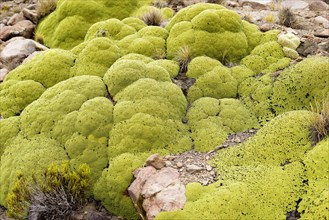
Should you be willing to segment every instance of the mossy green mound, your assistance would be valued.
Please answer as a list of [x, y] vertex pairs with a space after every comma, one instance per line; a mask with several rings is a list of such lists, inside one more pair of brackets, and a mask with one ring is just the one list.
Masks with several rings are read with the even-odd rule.
[[11, 117], [7, 119], [0, 120], [0, 161], [1, 163], [1, 155], [2, 155], [4, 151], [6, 146], [10, 144], [8, 143], [16, 137], [20, 130], [19, 125], [19, 117]]
[[195, 149], [198, 151], [208, 151], [222, 144], [230, 133], [242, 132], [258, 126], [256, 118], [247, 110], [239, 100], [233, 99], [216, 99], [207, 97], [205, 98], [201, 98], [193, 103], [187, 114], [188, 123], [192, 131], [191, 137], [194, 141]]
[[18, 80], [8, 80], [0, 85], [0, 115], [6, 118], [12, 116], [19, 115], [24, 108], [29, 104], [38, 98], [46, 89], [39, 83], [32, 80], [16, 81]]
[[190, 48], [192, 57], [202, 56], [205, 55], [224, 62], [238, 62], [244, 57], [249, 54], [252, 49], [260, 43], [273, 39], [273, 33], [269, 34], [261, 33], [255, 26], [242, 21], [238, 14], [220, 5], [213, 4], [199, 3], [185, 8], [179, 11], [173, 18], [165, 28], [170, 32], [167, 41], [167, 54], [170, 59], [174, 58], [178, 50], [184, 45]]
[[42, 136], [30, 138], [26, 138], [22, 136], [17, 136], [14, 141], [9, 144], [6, 148], [1, 158], [0, 171], [0, 204], [7, 207], [7, 203], [6, 200], [7, 194], [11, 192], [16, 176], [19, 172], [27, 175], [28, 176], [42, 172], [52, 163], [60, 162], [68, 159], [64, 149], [60, 145], [57, 141]]
[[289, 69], [287, 69], [282, 73], [280, 75], [274, 83], [273, 88], [273, 98], [272, 96], [273, 109], [279, 114], [286, 111], [300, 109], [304, 109], [310, 107], [311, 103], [314, 107], [316, 102], [320, 102], [324, 100], [329, 93], [329, 85], [328, 87], [329, 79], [329, 57], [318, 57], [314, 56], [306, 59]]
[[83, 42], [83, 40], [90, 26], [95, 23], [110, 18], [124, 19], [140, 7], [151, 3], [151, 0], [143, 0], [141, 1], [133, 0], [115, 1], [99, 0], [59, 0], [57, 4], [57, 9], [52, 13], [40, 22], [35, 33], [38, 37], [43, 39], [44, 43], [49, 47], [54, 48], [70, 49]]
[[106, 72], [109, 68], [117, 59], [121, 57], [121, 51], [119, 47], [111, 40], [103, 37], [99, 37], [83, 43], [83, 48], [80, 48], [80, 52], [77, 56], [74, 67], [71, 70], [72, 75], [78, 76], [81, 75], [93, 75], [103, 77]]
[[307, 170], [306, 172], [306, 176], [308, 184], [307, 192], [303, 195], [298, 210], [301, 214], [301, 219], [328, 219], [329, 215], [329, 184], [328, 186], [329, 178], [329, 171], [328, 167], [329, 161], [329, 137], [319, 143], [310, 151], [306, 155], [303, 161], [304, 161]]

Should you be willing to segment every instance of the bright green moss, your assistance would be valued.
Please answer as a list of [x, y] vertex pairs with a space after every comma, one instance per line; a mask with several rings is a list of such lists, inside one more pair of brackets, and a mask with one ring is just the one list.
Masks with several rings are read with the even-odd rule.
[[194, 141], [195, 149], [198, 151], [208, 151], [223, 143], [226, 139], [229, 133], [235, 133], [244, 131], [257, 126], [257, 121], [255, 117], [241, 104], [239, 100], [231, 99], [222, 99], [218, 100], [213, 98], [205, 97], [207, 98], [201, 98], [194, 102], [193, 103], [187, 114], [188, 123], [192, 131], [191, 137]]
[[[105, 21], [101, 21], [94, 24], [90, 27], [85, 37], [85, 40], [90, 40], [99, 37], [106, 37], [111, 39], [112, 40], [120, 40], [127, 36], [131, 35], [136, 33], [137, 31], [134, 27], [117, 19], [113, 18], [110, 19]], [[130, 23], [132, 23], [132, 20], [130, 20]], [[144, 23], [144, 27], [146, 26]]]
[[121, 92], [115, 96], [115, 100], [122, 101], [130, 101], [135, 102], [140, 100], [144, 100], [148, 99], [156, 101], [160, 103], [162, 102], [167, 103], [167, 108], [171, 109], [176, 114], [182, 117], [185, 113], [187, 106], [187, 101], [180, 88], [174, 84], [169, 82], [159, 82], [152, 79], [145, 78], [137, 81], [127, 87]]
[[273, 80], [269, 74], [259, 77], [250, 77], [245, 80], [240, 84], [238, 89], [238, 93], [241, 98], [241, 100], [244, 104], [257, 118], [260, 124], [264, 124], [272, 119], [276, 115], [272, 108], [271, 95], [272, 97], [272, 84]]
[[111, 65], [121, 56], [121, 52], [117, 45], [111, 40], [107, 38], [100, 37], [89, 41], [78, 55], [76, 60], [75, 65], [71, 70], [72, 75], [78, 76], [79, 75], [93, 75], [103, 77], [106, 72]]
[[273, 105], [274, 110], [279, 114], [283, 112], [291, 110], [304, 109], [310, 106], [310, 104], [315, 105], [315, 102], [320, 102], [326, 98], [326, 96], [329, 92], [328, 81], [329, 83], [329, 76], [328, 72], [329, 68], [329, 58], [325, 57], [310, 57], [292, 67], [292, 68], [286, 70], [282, 73], [280, 75], [274, 83], [273, 88], [273, 95], [272, 99]]
[[136, 34], [129, 35], [118, 42], [118, 46], [123, 50], [125, 54], [134, 53], [138, 53], [150, 57], [157, 57], [161, 54], [166, 54], [166, 40], [168, 36], [167, 30], [161, 27], [157, 26], [147, 26], [138, 31]]
[[[256, 73], [260, 73], [271, 65], [271, 69], [274, 73], [274, 71], [279, 70], [274, 68], [273, 69], [275, 63], [279, 61], [280, 59], [284, 58], [284, 54], [282, 48], [279, 43], [275, 41], [271, 41], [266, 43], [265, 43], [258, 46], [253, 49], [250, 55], [247, 56], [241, 60], [241, 64], [244, 65], [252, 70]], [[282, 62], [281, 60], [280, 64], [277, 64], [277, 68], [282, 69], [286, 67], [289, 63], [290, 62]]]
[[110, 93], [114, 97], [121, 91], [131, 84], [140, 79], [145, 78], [156, 79], [154, 80], [165, 82], [171, 82], [170, 76], [167, 70], [158, 65], [150, 63], [146, 63], [138, 60], [120, 59], [111, 66], [104, 76], [104, 81], [107, 86]]
[[20, 128], [19, 127], [19, 117], [11, 117], [9, 118], [0, 120], [0, 161], [1, 163], [1, 155], [2, 155], [4, 151], [6, 146], [10, 144], [8, 143], [15, 138], [19, 132]]
[[173, 18], [166, 27], [170, 32], [167, 42], [167, 55], [169, 59], [173, 59], [180, 47], [185, 45], [190, 48], [192, 57], [203, 56], [205, 55], [223, 62], [231, 62], [235, 63], [240, 61], [244, 57], [256, 46], [260, 43], [261, 38], [265, 35], [260, 32], [257, 27], [243, 22], [238, 14], [219, 5], [199, 3], [185, 8], [179, 11]]
[[182, 152], [191, 148], [192, 144], [188, 134], [188, 127], [180, 121], [174, 120], [166, 120], [146, 114], [141, 113], [137, 113], [127, 120], [115, 124], [110, 135], [109, 157], [113, 158], [125, 152], [133, 153], [144, 152], [159, 149], [165, 149], [171, 152]]
[[218, 60], [205, 56], [199, 56], [191, 60], [188, 66], [188, 70], [186, 74], [189, 78], [194, 78], [196, 79], [205, 74], [211, 71], [216, 67], [219, 66], [223, 66]]
[[329, 139], [327, 138], [319, 143], [311, 150], [307, 153], [303, 161], [305, 164], [307, 170], [306, 173], [308, 181], [308, 188], [306, 193], [303, 197], [298, 210], [301, 214], [301, 219], [310, 219], [314, 218], [319, 219], [328, 219], [329, 215], [329, 184], [328, 186], [329, 178], [329, 171], [328, 167], [329, 161]]
[[32, 137], [39, 134], [58, 141], [65, 149], [67, 154], [71, 160], [71, 164], [76, 167], [83, 163], [87, 163], [91, 169], [93, 179], [95, 182], [108, 162], [107, 153], [107, 148], [109, 133], [112, 127], [112, 117], [113, 106], [110, 100], [104, 97], [106, 94], [106, 89], [104, 84], [100, 78], [95, 76], [79, 76], [62, 82], [46, 90], [40, 98], [28, 106], [21, 115], [21, 123], [20, 127], [25, 136]]
[[[240, 66], [235, 66], [230, 69], [231, 71], [231, 75], [236, 79], [239, 84], [245, 80], [246, 79], [250, 77], [255, 75], [255, 73], [251, 70], [245, 66], [243, 65], [238, 65]], [[239, 86], [238, 87], [239, 89]]]
[[158, 66], [162, 67], [167, 70], [171, 78], [175, 78], [178, 74], [180, 69], [179, 65], [176, 61], [163, 59], [159, 59], [152, 62], [152, 65]]
[[124, 19], [123, 18], [122, 22], [134, 28], [135, 28], [136, 31], [138, 31], [143, 28], [147, 26], [143, 21], [137, 18], [133, 17], [128, 17]]
[[68, 159], [68, 158], [62, 146], [56, 141], [45, 137], [40, 135], [41, 136], [27, 139], [21, 136], [17, 136], [6, 148], [1, 158], [0, 171], [0, 178], [1, 182], [0, 187], [0, 204], [7, 207], [6, 197], [11, 191], [18, 172], [23, 173], [27, 176], [31, 176], [33, 173], [37, 174], [44, 171], [51, 163], [56, 163]]
[[301, 160], [303, 156], [311, 147], [311, 142], [309, 139], [309, 128], [308, 130], [309, 119], [313, 113], [306, 111], [294, 111], [285, 113], [275, 118], [258, 131], [256, 135], [240, 146], [221, 151], [221, 154], [218, 154], [216, 162], [218, 167], [224, 167], [230, 165], [234, 166], [243, 165], [256, 165], [260, 164], [265, 165], [272, 165], [279, 166], [283, 164]]
[[90, 26], [96, 22], [112, 18], [122, 19], [127, 17], [141, 6], [151, 3], [151, 0], [145, 0], [141, 1], [133, 0], [116, 1], [98, 0], [92, 0], [88, 1], [82, 0], [60, 0], [57, 5], [57, 9], [51, 14], [39, 23], [36, 32], [37, 35], [41, 35], [46, 45], [50, 47], [57, 47], [65, 49], [70, 49], [82, 42]]
[[208, 186], [203, 187], [198, 183], [194, 183], [188, 184], [186, 190], [187, 202], [182, 210], [171, 212], [162, 212], [157, 215], [156, 220], [175, 219], [243, 219], [264, 219], [264, 217], [271, 219], [285, 219], [286, 213], [295, 209], [296, 202], [301, 194], [301, 190], [300, 186], [302, 182], [302, 178], [299, 174], [303, 168], [300, 162], [292, 165], [288, 165], [284, 171], [281, 167], [269, 166], [246, 167], [237, 171], [232, 175], [227, 172], [229, 178], [223, 179], [219, 176], [220, 180]]
[[167, 20], [171, 19], [174, 15], [174, 10], [168, 7], [162, 8], [161, 9], [153, 6], [142, 6], [133, 14], [131, 15], [138, 18], [142, 18], [145, 15], [149, 13], [152, 13], [161, 14], [163, 20]]
[[192, 102], [202, 97], [225, 98], [233, 98], [237, 96], [238, 83], [236, 79], [232, 76], [229, 68], [222, 66], [217, 66], [211, 71], [197, 78], [196, 82], [189, 88], [188, 95], [188, 99]]
[[0, 85], [0, 114], [5, 118], [12, 116], [19, 115], [24, 108], [29, 104], [35, 100], [44, 92], [45, 88], [39, 83], [32, 80], [16, 81], [18, 80], [8, 80], [1, 84]]
[[37, 55], [25, 64], [20, 66], [15, 69], [6, 77], [5, 81], [12, 80], [32, 80], [41, 84], [45, 87], [48, 88], [56, 84], [73, 76], [69, 71], [74, 64], [76, 57], [72, 52], [64, 50], [56, 49], [52, 49], [41, 53]]

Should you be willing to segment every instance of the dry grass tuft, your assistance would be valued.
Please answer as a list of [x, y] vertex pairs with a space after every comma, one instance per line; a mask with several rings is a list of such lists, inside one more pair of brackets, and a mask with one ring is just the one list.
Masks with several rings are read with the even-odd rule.
[[36, 10], [39, 18], [45, 17], [46, 16], [52, 12], [56, 9], [57, 1], [59, 0], [38, 0], [37, 5], [37, 6]]
[[186, 73], [188, 65], [192, 59], [191, 50], [189, 46], [185, 45], [181, 47], [180, 47], [176, 53], [176, 55], [174, 59], [179, 63], [180, 67], [180, 72], [182, 73]]
[[279, 11], [278, 18], [279, 16], [279, 24], [288, 27], [294, 28], [298, 28], [298, 21], [295, 14], [294, 14], [290, 8], [281, 8]]
[[320, 104], [316, 102], [315, 106], [311, 105], [310, 111], [314, 112], [315, 113], [310, 119], [310, 125], [311, 123], [310, 130], [310, 137], [314, 145], [319, 142], [324, 138], [329, 135], [329, 95], [326, 100]]
[[149, 12], [141, 16], [140, 19], [146, 24], [150, 26], [160, 26], [161, 24], [164, 20], [162, 13], [159, 9], [151, 9]]
[[224, 5], [226, 4], [226, 0], [206, 0], [206, 3], [210, 3]]

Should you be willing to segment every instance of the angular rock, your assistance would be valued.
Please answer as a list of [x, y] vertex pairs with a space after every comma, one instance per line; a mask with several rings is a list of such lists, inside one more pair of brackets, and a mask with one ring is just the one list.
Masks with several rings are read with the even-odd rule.
[[0, 82], [2, 82], [7, 74], [8, 74], [9, 70], [8, 70], [5, 68], [1, 69], [0, 70]]
[[148, 166], [153, 166], [154, 168], [159, 169], [163, 168], [166, 164], [163, 158], [163, 157], [158, 154], [154, 154], [147, 158], [147, 159], [145, 163]]
[[309, 6], [307, 2], [300, 0], [286, 0], [281, 3], [282, 8], [283, 7], [286, 8], [290, 8], [292, 10], [303, 10], [308, 8], [308, 6]]
[[328, 11], [329, 9], [329, 5], [322, 1], [314, 1], [309, 4], [309, 9], [312, 11]]
[[313, 35], [315, 36], [324, 38], [328, 38], [329, 36], [329, 29], [321, 29], [323, 30], [319, 30]]
[[[156, 169], [154, 167], [151, 166], [140, 168], [136, 170], [133, 172], [135, 179], [128, 189], [128, 192], [134, 204], [138, 204], [138, 202], [140, 199], [142, 188], [147, 180], [153, 175], [156, 173]], [[135, 207], [138, 209], [141, 207]]]
[[36, 11], [34, 10], [30, 10], [26, 8], [25, 7], [22, 11], [23, 14], [25, 18], [29, 19], [31, 21], [35, 24], [37, 24], [38, 20], [38, 16]]
[[245, 6], [247, 5], [254, 9], [259, 10], [266, 10], [267, 8], [267, 4], [271, 2], [271, 0], [242, 0], [241, 2], [241, 6]]
[[22, 36], [26, 38], [32, 38], [34, 29], [35, 28], [35, 24], [28, 20], [23, 20], [21, 21], [20, 21], [13, 26], [7, 26], [3, 27], [0, 31], [0, 39], [5, 41], [13, 37], [18, 36]]
[[179, 179], [179, 175], [178, 171], [170, 167], [166, 167], [160, 170], [146, 181], [143, 187], [142, 194], [144, 198], [148, 198], [154, 195], [170, 185], [180, 182]]
[[205, 169], [201, 167], [193, 164], [189, 164], [187, 165], [186, 166], [186, 170], [190, 172], [197, 172], [202, 170]]
[[329, 20], [322, 16], [318, 16], [314, 18], [314, 21], [319, 24], [322, 24], [325, 28], [329, 28]]
[[8, 63], [14, 68], [16, 67], [23, 62], [23, 60], [33, 53], [38, 50], [47, 50], [48, 48], [31, 39], [26, 39], [22, 37], [15, 37], [8, 41], [3, 49], [0, 54], [0, 59]]
[[22, 13], [18, 13], [16, 14], [15, 14], [11, 17], [10, 18], [7, 23], [7, 25], [11, 26], [14, 25], [20, 21], [25, 20], [25, 18], [23, 14]]
[[308, 40], [304, 40], [306, 41], [304, 42], [297, 48], [297, 52], [301, 55], [305, 57], [307, 57], [309, 55], [315, 55], [318, 48], [318, 47], [317, 43], [310, 39], [306, 39]]

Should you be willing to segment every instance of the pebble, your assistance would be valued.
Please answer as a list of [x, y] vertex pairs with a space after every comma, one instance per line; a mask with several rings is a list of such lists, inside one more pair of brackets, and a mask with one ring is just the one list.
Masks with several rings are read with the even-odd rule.
[[165, 166], [168, 167], [172, 166], [172, 163], [169, 161], [165, 161]]
[[211, 171], [212, 169], [213, 168], [209, 165], [206, 165], [206, 169], [207, 171]]
[[179, 168], [183, 167], [183, 163], [179, 162], [175, 164], [177, 165], [176, 166]]
[[203, 170], [204, 168], [201, 167], [193, 164], [190, 164], [186, 165], [187, 172], [188, 171], [195, 172]]

